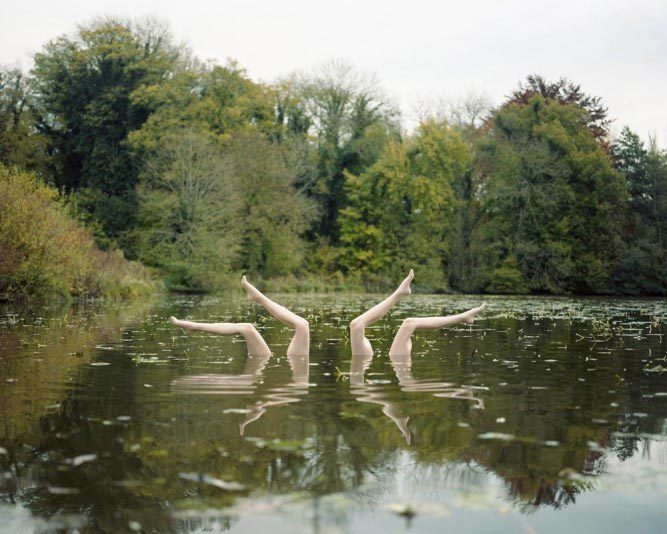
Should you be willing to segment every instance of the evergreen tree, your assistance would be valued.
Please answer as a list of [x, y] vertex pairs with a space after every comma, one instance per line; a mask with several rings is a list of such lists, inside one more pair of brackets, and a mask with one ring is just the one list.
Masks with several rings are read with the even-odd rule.
[[613, 153], [618, 171], [626, 177], [628, 186], [628, 208], [626, 214], [621, 255], [615, 268], [614, 275], [617, 291], [630, 294], [667, 294], [667, 153], [660, 151], [653, 140], [647, 149], [636, 133], [625, 127], [613, 146]]

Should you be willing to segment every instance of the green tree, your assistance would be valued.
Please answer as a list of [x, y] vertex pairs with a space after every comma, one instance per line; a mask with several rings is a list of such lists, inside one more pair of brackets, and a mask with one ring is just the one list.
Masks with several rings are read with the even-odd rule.
[[230, 61], [225, 65], [192, 63], [189, 67], [157, 85], [138, 88], [131, 97], [135, 104], [151, 111], [150, 115], [140, 129], [132, 132], [129, 137], [138, 159], [150, 158], [152, 150], [159, 146], [161, 137], [183, 128], [200, 130], [217, 143], [228, 143], [237, 132], [260, 132], [270, 137], [282, 128], [277, 122], [274, 107], [275, 93], [270, 87], [253, 82], [236, 62]]
[[588, 95], [582, 91], [580, 85], [571, 82], [564, 77], [554, 82], [547, 81], [543, 76], [533, 74], [528, 76], [525, 82], [520, 84], [512, 93], [505, 105], [514, 104], [527, 105], [534, 95], [539, 95], [546, 100], [558, 102], [565, 105], [573, 105], [587, 112], [580, 115], [581, 122], [588, 128], [599, 144], [609, 151], [610, 146], [607, 141], [611, 120], [608, 115], [608, 108], [603, 105], [601, 97]]
[[150, 111], [140, 100], [133, 98], [135, 91], [146, 91], [161, 84], [183, 66], [187, 53], [174, 43], [168, 29], [162, 24], [151, 20], [141, 24], [115, 19], [102, 19], [80, 28], [75, 35], [59, 37], [49, 42], [35, 55], [34, 78], [36, 107], [40, 113], [39, 127], [48, 140], [54, 168], [52, 179], [56, 185], [68, 191], [81, 191], [79, 203], [86, 208], [92, 219], [100, 224], [104, 235], [110, 239], [123, 241], [134, 224], [137, 207], [136, 190], [138, 167], [126, 142], [128, 133], [139, 128], [147, 120]]
[[609, 290], [611, 268], [616, 260], [620, 244], [621, 218], [625, 203], [626, 190], [623, 178], [613, 169], [609, 158], [587, 126], [588, 116], [586, 111], [575, 105], [533, 95], [525, 104], [510, 103], [502, 107], [492, 118], [486, 136], [479, 144], [477, 168], [482, 178], [479, 185], [480, 223], [475, 233], [478, 268], [476, 273], [478, 289], [507, 288], [507, 282], [513, 280], [518, 292], [527, 287], [530, 291], [555, 293], [570, 292], [581, 293], [604, 292]]
[[139, 239], [142, 261], [159, 268], [167, 274], [167, 282], [171, 288], [203, 291], [215, 289], [224, 285], [230, 275], [239, 271], [271, 276], [289, 273], [299, 269], [303, 260], [304, 246], [301, 235], [311, 222], [312, 212], [306, 199], [293, 189], [294, 175], [286, 147], [273, 143], [259, 133], [237, 134], [225, 145], [196, 130], [181, 130], [162, 137], [160, 148], [154, 151], [140, 188]]
[[46, 146], [44, 137], [37, 132], [32, 105], [32, 98], [29, 78], [18, 68], [0, 69], [0, 161], [6, 165], [17, 165], [27, 169], [43, 172], [47, 164]]
[[293, 153], [294, 147], [286, 144], [282, 145], [270, 141], [258, 133], [236, 134], [225, 150], [225, 176], [237, 195], [236, 217], [241, 236], [240, 252], [234, 265], [237, 269], [266, 276], [281, 275], [296, 272], [302, 267], [305, 249], [302, 236], [311, 223], [314, 215], [311, 202], [295, 189], [294, 185], [299, 173], [299, 160]]
[[238, 203], [233, 187], [225, 178], [224, 162], [219, 146], [201, 133], [185, 130], [164, 136], [159, 149], [153, 151], [152, 158], [147, 164], [139, 191], [140, 201], [138, 239], [141, 260], [146, 264], [157, 267], [166, 275], [169, 288], [201, 291], [215, 289], [224, 281], [238, 252], [240, 236], [235, 220]]
[[393, 142], [387, 145], [377, 162], [359, 177], [347, 173], [346, 192], [350, 205], [341, 211], [341, 253], [339, 262], [344, 271], [363, 274], [366, 279], [382, 283], [386, 280], [395, 279], [412, 266], [420, 269], [420, 284], [434, 291], [446, 288], [457, 202], [454, 192], [454, 183], [465, 172], [471, 157], [468, 146], [457, 132], [443, 122], [430, 121], [421, 124], [415, 135], [404, 142]]
[[287, 117], [295, 130], [303, 130], [306, 125], [316, 144], [316, 172], [310, 181], [302, 186], [321, 206], [321, 215], [317, 229], [318, 233], [336, 244], [339, 238], [340, 224], [338, 218], [341, 210], [347, 203], [345, 196], [345, 171], [358, 175], [376, 161], [388, 139], [399, 135], [395, 111], [383, 97], [376, 81], [358, 72], [345, 62], [331, 61], [322, 66], [311, 75], [293, 80], [291, 94], [295, 94]]
[[613, 153], [618, 171], [626, 177], [628, 186], [628, 206], [624, 228], [622, 249], [618, 263], [615, 268], [614, 277], [617, 291], [632, 294], [667, 294], [667, 154], [659, 149], [652, 138], [647, 149], [637, 134], [625, 127], [613, 146]]

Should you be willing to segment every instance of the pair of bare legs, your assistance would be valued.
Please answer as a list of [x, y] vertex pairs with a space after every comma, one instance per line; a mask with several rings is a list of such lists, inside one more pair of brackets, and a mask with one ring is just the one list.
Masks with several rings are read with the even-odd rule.
[[[391, 295], [355, 319], [350, 324], [350, 336], [352, 352], [350, 383], [358, 401], [382, 405], [382, 412], [394, 422], [408, 445], [411, 441], [411, 434], [407, 425], [409, 417], [401, 415], [395, 404], [386, 398], [383, 390], [377, 390], [365, 383], [364, 374], [372, 360], [373, 352], [371, 344], [365, 335], [365, 328], [381, 318], [403, 297], [411, 294], [411, 284], [414, 277], [414, 271], [410, 270], [409, 274]], [[416, 330], [435, 329], [461, 323], [473, 323], [476, 316], [485, 308], [485, 303], [478, 307], [456, 315], [437, 317], [408, 318], [403, 321], [391, 345], [390, 354], [391, 363], [399, 382], [402, 391], [411, 392], [416, 391], [429, 392], [438, 397], [472, 400], [477, 408], [484, 408], [483, 401], [474, 397], [471, 388], [457, 387], [450, 383], [418, 381], [413, 378], [411, 371], [412, 336]]]
[[[415, 272], [411, 269], [408, 275], [395, 291], [385, 299], [361, 315], [351, 321], [350, 326], [350, 335], [352, 354], [356, 356], [372, 356], [373, 352], [371, 344], [365, 335], [365, 328], [382, 318], [402, 297], [411, 294], [411, 285]], [[426, 317], [408, 318], [404, 320], [393, 341], [390, 350], [390, 356], [411, 355], [412, 345], [411, 338], [415, 331], [427, 329], [436, 329], [460, 323], [473, 323], [476, 316], [487, 306], [483, 305], [460, 314], [440, 317]]]
[[[251, 284], [247, 280], [243, 275], [242, 285], [246, 292], [248, 300], [256, 302], [262, 306], [276, 319], [292, 327], [295, 331], [287, 351], [287, 356], [307, 356], [309, 353], [310, 337], [308, 321], [267, 297]], [[171, 317], [171, 323], [188, 331], [200, 331], [223, 335], [242, 335], [246, 342], [249, 355], [270, 355], [271, 351], [265, 341], [254, 326], [250, 323], [205, 323], [181, 320]]]

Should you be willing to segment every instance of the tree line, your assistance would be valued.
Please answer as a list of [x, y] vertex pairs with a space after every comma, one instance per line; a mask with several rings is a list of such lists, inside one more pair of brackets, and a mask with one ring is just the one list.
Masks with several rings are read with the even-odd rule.
[[201, 62], [160, 22], [104, 18], [45, 43], [28, 74], [17, 68], [0, 69], [0, 164], [29, 171], [65, 196], [72, 216], [82, 221], [101, 249], [122, 251], [124, 256], [157, 270], [171, 289], [208, 291], [223, 287], [229, 278], [243, 271], [269, 279], [292, 277], [296, 283], [312, 277], [376, 290], [394, 283], [412, 266], [418, 270], [421, 290], [507, 293], [667, 295], [667, 154], [651, 139], [647, 145], [627, 127], [614, 139], [609, 132], [611, 121], [603, 102], [566, 79], [551, 81], [532, 74], [495, 108], [476, 95], [424, 113], [414, 132], [403, 129], [400, 113], [375, 80], [343, 62], [331, 61], [310, 72], [292, 75], [272, 84], [254, 82], [238, 63]]

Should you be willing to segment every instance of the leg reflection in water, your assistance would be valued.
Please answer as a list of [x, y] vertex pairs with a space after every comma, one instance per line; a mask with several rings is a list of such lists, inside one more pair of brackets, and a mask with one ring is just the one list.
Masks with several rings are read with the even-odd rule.
[[353, 355], [351, 360], [350, 383], [351, 392], [359, 402], [363, 402], [382, 405], [382, 412], [394, 422], [404, 437], [407, 444], [411, 444], [411, 435], [407, 425], [409, 417], [401, 417], [399, 412], [396, 407], [395, 403], [386, 398], [386, 391], [384, 385], [375, 386], [370, 384], [366, 384], [364, 374], [370, 365], [372, 360], [372, 356]]
[[292, 381], [285, 386], [278, 388], [273, 388], [265, 396], [267, 400], [259, 401], [247, 407], [247, 411], [245, 419], [239, 426], [240, 435], [244, 435], [246, 427], [251, 423], [258, 420], [266, 411], [270, 407], [294, 403], [299, 401], [301, 396], [307, 395], [309, 383], [309, 356], [288, 356], [288, 360], [292, 371]]
[[[172, 380], [170, 386], [172, 391], [179, 394], [200, 395], [228, 395], [239, 396], [253, 395], [261, 378], [265, 367], [270, 359], [270, 355], [259, 356], [249, 355], [244, 371], [240, 374], [216, 374], [188, 375]], [[243, 435], [247, 426], [258, 419], [271, 407], [297, 402], [308, 393], [309, 361], [309, 356], [288, 356], [292, 378], [291, 382], [284, 386], [270, 389], [264, 396], [266, 400], [258, 401], [242, 410], [245, 414], [245, 419], [239, 426], [240, 435]]]

